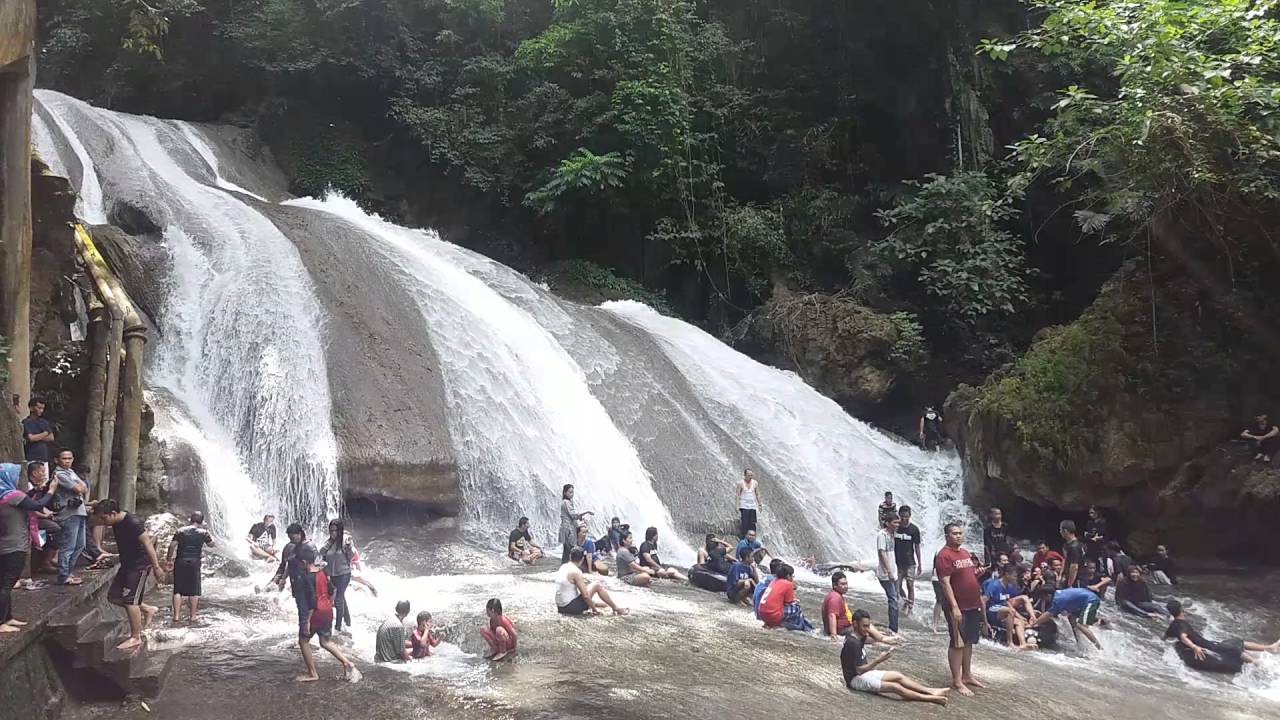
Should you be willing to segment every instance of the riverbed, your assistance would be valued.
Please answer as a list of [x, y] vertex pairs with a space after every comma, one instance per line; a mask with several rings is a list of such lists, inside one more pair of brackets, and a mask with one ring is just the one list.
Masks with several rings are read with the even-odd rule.
[[[722, 596], [670, 581], [642, 590], [606, 580], [616, 599], [633, 613], [626, 617], [571, 618], [558, 615], [553, 606], [554, 560], [532, 568], [516, 567], [496, 552], [460, 541], [438, 528], [391, 526], [377, 531], [362, 542], [368, 577], [381, 591], [377, 598], [362, 590], [349, 593], [357, 629], [340, 641], [352, 650], [365, 676], [359, 684], [342, 682], [337, 662], [317, 650], [321, 683], [295, 684], [300, 662], [294, 639], [295, 614], [289, 593], [259, 592], [273, 568], [265, 564], [250, 566], [248, 577], [207, 577], [202, 626], [184, 629], [159, 620], [151, 641], [183, 647], [161, 695], [146, 705], [76, 707], [70, 718], [360, 718], [628, 718], [643, 719], [751, 717], [780, 714], [789, 717], [889, 713], [896, 717], [939, 717], [944, 711], [931, 706], [851, 693], [841, 687], [838, 644], [813, 634], [762, 629], [747, 611], [728, 605]], [[1102, 652], [1076, 647], [1065, 628], [1060, 650], [1016, 653], [984, 642], [975, 652], [975, 672], [989, 687], [974, 698], [954, 697], [945, 714], [960, 718], [988, 718], [993, 710], [1023, 718], [1125, 717], [1184, 720], [1280, 718], [1280, 656], [1270, 656], [1234, 679], [1188, 672], [1159, 638], [1165, 624], [1120, 617], [1113, 607], [1103, 606], [1112, 626], [1101, 630]], [[1190, 578], [1172, 593], [1193, 603], [1198, 623], [1209, 638], [1236, 635], [1273, 641], [1280, 633], [1280, 614], [1274, 606], [1276, 577], [1225, 570]], [[446, 638], [433, 658], [398, 666], [373, 665], [373, 632], [400, 598], [431, 612]], [[946, 685], [945, 638], [928, 627], [932, 601], [925, 582], [916, 615], [902, 621], [906, 643], [887, 666], [935, 685]], [[519, 631], [520, 651], [499, 665], [484, 661], [480, 634], [485, 600], [499, 596]], [[885, 602], [869, 573], [853, 575], [849, 605], [866, 608], [882, 624]], [[815, 623], [827, 579], [809, 575], [801, 578], [801, 602]]]

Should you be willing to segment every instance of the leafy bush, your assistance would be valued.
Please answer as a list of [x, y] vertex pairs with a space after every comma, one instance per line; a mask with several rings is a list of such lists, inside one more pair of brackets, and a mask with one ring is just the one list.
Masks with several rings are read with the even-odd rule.
[[962, 172], [953, 176], [927, 175], [927, 181], [907, 183], [916, 191], [898, 201], [896, 206], [879, 214], [883, 222], [893, 230], [873, 247], [877, 255], [893, 270], [912, 275], [918, 292], [938, 304], [949, 319], [969, 326], [986, 316], [1011, 315], [1028, 300], [1022, 241], [1007, 230], [1007, 224], [1016, 214], [1009, 199], [984, 172]]
[[351, 198], [360, 198], [368, 187], [368, 172], [365, 160], [360, 151], [350, 143], [331, 137], [322, 137], [312, 142], [295, 142], [292, 148], [296, 161], [296, 172], [295, 187], [300, 193], [315, 196], [322, 195], [329, 187]]
[[616, 151], [598, 155], [584, 148], [578, 148], [553, 171], [551, 179], [540, 188], [526, 195], [525, 204], [538, 210], [539, 214], [548, 214], [557, 210], [564, 204], [581, 199], [585, 196], [601, 196], [622, 187], [627, 176], [626, 163]]
[[1021, 358], [1006, 375], [982, 388], [978, 404], [979, 410], [1012, 421], [1023, 445], [1046, 464], [1065, 467], [1071, 460], [1093, 452], [1097, 438], [1094, 413], [1106, 400], [1119, 392], [1126, 381], [1124, 373], [1112, 369], [1128, 367], [1128, 362], [1123, 345], [1123, 324], [1106, 309], [1095, 306], [1073, 324], [1052, 329]]
[[1044, 15], [1044, 23], [1009, 41], [984, 40], [980, 48], [998, 60], [1017, 50], [1032, 50], [1064, 66], [1077, 82], [1061, 90], [1055, 116], [1043, 128], [1015, 145], [1015, 157], [1022, 168], [1015, 185], [1024, 186], [1040, 178], [1076, 195], [1077, 217], [1086, 231], [1101, 231], [1113, 216], [1139, 230], [1161, 212], [1192, 222], [1224, 245], [1233, 241], [1222, 223], [1280, 198], [1280, 21], [1275, 0], [1129, 0], [1121, 1], [1031, 0], [1033, 11]]
[[909, 370], [917, 367], [926, 359], [928, 352], [928, 347], [923, 332], [923, 328], [913, 313], [900, 311], [892, 313], [889, 317], [895, 329], [896, 339], [890, 351], [890, 359], [904, 368]]
[[575, 259], [567, 263], [569, 276], [575, 281], [618, 299], [629, 299], [641, 302], [664, 314], [673, 315], [674, 313], [664, 293], [647, 288], [637, 281], [617, 275], [614, 271], [587, 260]]

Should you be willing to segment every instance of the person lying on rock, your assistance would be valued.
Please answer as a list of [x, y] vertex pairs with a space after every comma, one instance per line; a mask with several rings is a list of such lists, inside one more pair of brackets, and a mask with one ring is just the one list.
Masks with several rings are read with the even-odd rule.
[[[1211, 641], [1206, 639], [1195, 630], [1188, 620], [1180, 602], [1175, 600], [1167, 603], [1166, 608], [1173, 621], [1165, 632], [1165, 638], [1177, 641], [1179, 655], [1188, 666], [1198, 669], [1213, 670], [1221, 672], [1238, 672], [1241, 666], [1256, 661], [1246, 651], [1270, 653], [1280, 653], [1280, 640], [1270, 643], [1234, 639], [1225, 641]], [[1210, 658], [1210, 652], [1216, 657]]]
[[1263, 412], [1255, 416], [1254, 424], [1243, 431], [1240, 436], [1249, 443], [1255, 454], [1254, 461], [1270, 463], [1280, 449], [1280, 429], [1270, 422], [1268, 415]]

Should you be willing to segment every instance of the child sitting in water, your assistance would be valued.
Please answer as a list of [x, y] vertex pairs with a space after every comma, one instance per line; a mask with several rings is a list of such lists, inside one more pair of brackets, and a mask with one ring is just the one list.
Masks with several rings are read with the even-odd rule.
[[486, 605], [486, 615], [488, 619], [488, 627], [481, 629], [481, 634], [489, 646], [489, 652], [485, 657], [494, 661], [500, 661], [516, 649], [517, 638], [515, 629], [510, 619], [504, 615], [501, 601], [497, 598], [491, 598]]
[[432, 615], [428, 612], [424, 611], [417, 614], [417, 624], [410, 637], [411, 656], [414, 660], [431, 656], [431, 649], [439, 645], [442, 640], [432, 634]]

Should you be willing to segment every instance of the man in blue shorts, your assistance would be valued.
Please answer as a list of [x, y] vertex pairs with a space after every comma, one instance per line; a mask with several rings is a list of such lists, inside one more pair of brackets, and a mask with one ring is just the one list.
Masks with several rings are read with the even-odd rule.
[[1055, 621], [1057, 616], [1065, 614], [1073, 631], [1073, 635], [1078, 643], [1079, 633], [1083, 633], [1099, 650], [1102, 646], [1089, 626], [1099, 622], [1098, 613], [1101, 601], [1097, 594], [1086, 588], [1067, 588], [1054, 593], [1051, 607], [1030, 625], [1034, 627]]

